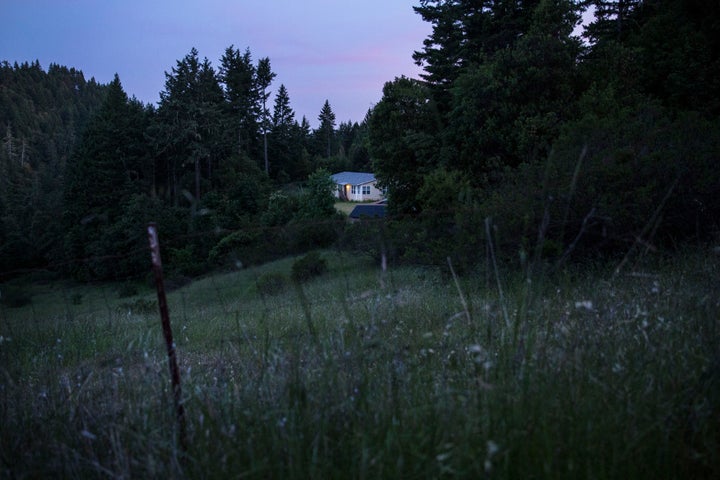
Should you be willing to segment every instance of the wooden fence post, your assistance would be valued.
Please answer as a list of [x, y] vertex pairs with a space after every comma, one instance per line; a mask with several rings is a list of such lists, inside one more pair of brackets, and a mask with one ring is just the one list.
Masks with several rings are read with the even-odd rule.
[[161, 318], [163, 332], [167, 348], [169, 366], [173, 391], [174, 402], [179, 429], [179, 439], [180, 445], [183, 451], [187, 450], [186, 429], [186, 424], [184, 410], [181, 397], [182, 396], [179, 369], [177, 364], [175, 344], [173, 340], [164, 286], [157, 227], [155, 223], [149, 223], [147, 229], [151, 254], [152, 266], [154, 274], [158, 298], [158, 302]]

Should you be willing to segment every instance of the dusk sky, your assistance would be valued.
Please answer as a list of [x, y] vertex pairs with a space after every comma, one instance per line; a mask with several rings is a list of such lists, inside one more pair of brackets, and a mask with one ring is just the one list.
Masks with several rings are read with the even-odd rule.
[[419, 50], [432, 29], [411, 8], [419, 2], [411, 0], [41, 0], [0, 0], [0, 61], [21, 62], [38, 60], [45, 71], [53, 63], [82, 70], [87, 80], [93, 76], [98, 82], [107, 83], [118, 73], [125, 92], [147, 103], [156, 103], [165, 84], [165, 75], [195, 46], [201, 59], [207, 57], [217, 71], [224, 49], [231, 45], [243, 51], [249, 46], [255, 63], [259, 58], [268, 57], [277, 76], [271, 88], [274, 94], [281, 83], [286, 85], [298, 122], [304, 114], [314, 128], [325, 98], [329, 100], [338, 121], [361, 121], [368, 109], [381, 99], [383, 83], [401, 75], [416, 77], [420, 71], [411, 58], [413, 51]]

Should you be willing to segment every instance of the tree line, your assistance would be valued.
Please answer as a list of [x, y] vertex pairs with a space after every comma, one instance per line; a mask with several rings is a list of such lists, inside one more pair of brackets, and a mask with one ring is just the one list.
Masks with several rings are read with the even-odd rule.
[[[276, 76], [267, 57], [254, 62], [250, 50], [241, 51], [231, 46], [226, 49], [217, 69], [194, 48], [166, 74], [166, 83], [156, 107], [127, 96], [117, 75], [107, 86], [85, 80], [81, 71], [53, 65], [45, 73], [38, 62], [0, 66], [0, 111], [5, 134], [0, 159], [3, 187], [0, 196], [0, 272], [47, 267], [85, 279], [124, 278], [142, 270], [143, 255], [127, 255], [127, 251], [142, 250], [142, 222], [155, 220], [163, 224], [165, 234], [173, 238], [214, 230], [230, 232], [261, 223], [261, 216], [272, 217], [272, 202], [285, 201], [291, 219], [308, 200], [297, 195], [292, 185], [306, 183], [315, 170], [370, 169], [365, 123], [341, 122], [338, 127], [329, 100], [320, 109], [318, 129], [312, 130], [307, 119], [296, 120], [287, 88], [281, 83], [270, 106], [271, 88]], [[206, 261], [189, 261], [190, 256], [207, 259], [217, 239], [208, 242], [195, 239], [172, 251], [195, 271], [207, 265]]]
[[[433, 29], [413, 57], [424, 70], [420, 79], [399, 77], [385, 83], [381, 99], [360, 123], [337, 123], [328, 100], [321, 108], [317, 130], [295, 116], [286, 87], [278, 85], [268, 57], [254, 61], [250, 51], [227, 47], [216, 68], [193, 49], [168, 72], [158, 105], [145, 105], [125, 93], [118, 76], [106, 86], [84, 78], [82, 72], [52, 64], [46, 73], [38, 63], [0, 66], [0, 117], [4, 132], [0, 163], [0, 271], [45, 268], [86, 279], [124, 278], [147, 270], [144, 233], [137, 225], [156, 220], [169, 239], [183, 239], [169, 246], [169, 263], [180, 273], [191, 275], [233, 259], [252, 262], [331, 243], [344, 228], [331, 209], [329, 172], [344, 170], [373, 171], [389, 195], [390, 218], [381, 229], [396, 260], [444, 263], [448, 254], [469, 265], [481, 259], [489, 239], [507, 247], [506, 251], [563, 262], [573, 255], [616, 255], [634, 248], [677, 247], [686, 243], [717, 238], [720, 209], [720, 175], [716, 166], [720, 149], [720, 9], [716, 3], [693, 0], [420, 0], [414, 9]], [[572, 34], [587, 9], [595, 13], [581, 37]], [[350, 227], [354, 241], [378, 233], [371, 228]]]
[[[425, 70], [420, 80], [401, 77], [385, 84], [381, 101], [375, 106], [368, 124], [374, 172], [388, 190], [394, 214], [423, 218], [405, 229], [404, 255], [439, 262], [449, 253], [471, 262], [484, 255], [488, 232], [484, 220], [490, 218], [497, 241], [507, 243], [513, 252], [564, 261], [572, 254], [617, 255], [634, 248], [677, 247], [691, 241], [717, 239], [720, 215], [720, 175], [716, 166], [720, 152], [720, 8], [717, 3], [688, 0], [421, 0], [415, 10], [433, 29], [413, 58]], [[587, 8], [595, 14], [581, 36], [572, 34]], [[440, 234], [443, 239], [435, 250], [420, 245], [433, 245], [433, 236]]]

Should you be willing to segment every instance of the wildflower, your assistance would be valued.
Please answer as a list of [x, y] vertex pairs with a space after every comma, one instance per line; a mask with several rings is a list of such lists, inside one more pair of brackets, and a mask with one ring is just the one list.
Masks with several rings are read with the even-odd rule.
[[499, 447], [495, 441], [491, 440], [487, 440], [487, 452], [486, 457], [484, 463], [484, 468], [486, 473], [490, 473], [492, 469], [492, 459], [499, 451]]
[[593, 305], [592, 301], [586, 300], [582, 300], [584, 301], [579, 301], [575, 302], [575, 308], [578, 309], [585, 309], [589, 311], [593, 311]]
[[491, 457], [495, 455], [499, 450], [499, 446], [492, 440], [488, 440], [487, 443], [487, 453], [488, 457]]
[[479, 354], [483, 352], [483, 350], [481, 346], [477, 344], [475, 344], [468, 347], [468, 352], [470, 353], [474, 353]]
[[450, 452], [447, 452], [439, 454], [436, 456], [436, 460], [441, 463], [442, 463], [449, 458], [450, 458], [451, 454]]

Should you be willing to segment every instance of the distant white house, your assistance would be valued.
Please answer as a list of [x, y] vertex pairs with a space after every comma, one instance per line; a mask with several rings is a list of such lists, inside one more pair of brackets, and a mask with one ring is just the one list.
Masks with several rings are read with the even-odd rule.
[[354, 172], [342, 172], [331, 175], [337, 186], [335, 196], [341, 200], [348, 201], [369, 201], [380, 200], [385, 198], [384, 192], [376, 187], [376, 180], [374, 174], [370, 173]]

